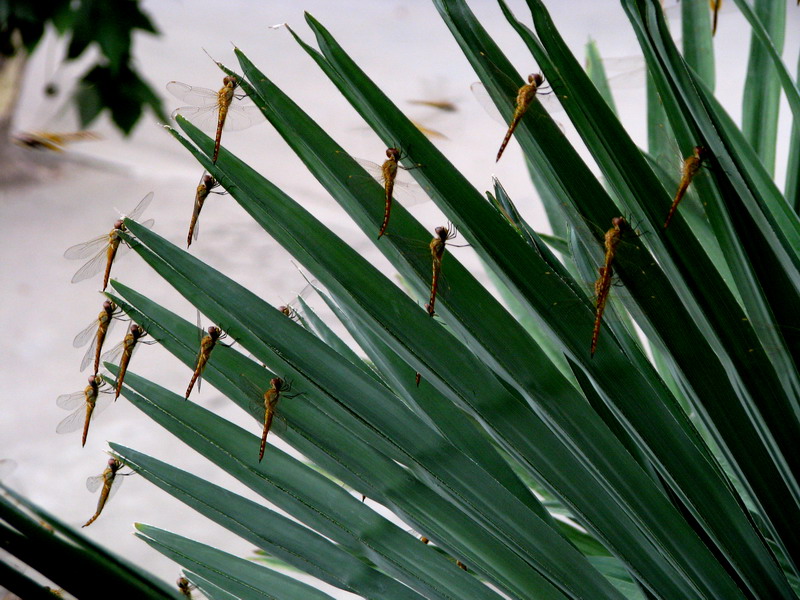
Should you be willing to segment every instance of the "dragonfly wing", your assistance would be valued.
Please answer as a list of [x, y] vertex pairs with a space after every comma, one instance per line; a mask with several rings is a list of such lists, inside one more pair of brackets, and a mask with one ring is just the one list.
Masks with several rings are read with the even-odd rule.
[[256, 106], [251, 104], [243, 105], [239, 105], [232, 103], [228, 111], [224, 127], [225, 131], [239, 131], [250, 127], [263, 118], [260, 109]]
[[365, 170], [369, 173], [371, 177], [383, 185], [384, 181], [383, 172], [381, 166], [374, 162], [364, 159], [356, 157], [352, 158]]
[[72, 246], [65, 251], [63, 256], [68, 259], [84, 259], [92, 256], [102, 249], [106, 245], [108, 244], [108, 234], [104, 234], [83, 243]]
[[507, 126], [506, 122], [502, 115], [489, 94], [482, 82], [475, 82], [470, 87], [473, 95], [489, 117], [502, 125]]
[[68, 394], [61, 395], [57, 398], [56, 403], [61, 409], [72, 410], [80, 406], [85, 403], [85, 391], [79, 391]]
[[97, 327], [94, 331], [95, 334], [84, 355], [81, 362], [80, 367], [80, 371], [83, 372], [90, 363], [92, 363], [96, 353], [97, 341], [97, 335], [96, 337]]
[[143, 198], [131, 212], [124, 215], [128, 218], [132, 220], [136, 220], [140, 217], [150, 204], [152, 201], [154, 196], [154, 192], [150, 192]]
[[124, 340], [117, 344], [112, 348], [106, 352], [101, 355], [101, 362], [108, 362], [118, 364], [120, 358], [122, 354], [124, 346]]
[[408, 171], [401, 168], [398, 171], [395, 181], [393, 193], [394, 197], [402, 202], [406, 206], [411, 206], [426, 202], [430, 200], [422, 187], [414, 180], [412, 175]]
[[73, 348], [80, 348], [89, 342], [94, 337], [96, 340], [96, 333], [98, 326], [98, 319], [94, 319], [89, 325], [76, 335], [73, 341]]
[[216, 107], [218, 103], [219, 93], [207, 88], [195, 87], [176, 81], [170, 81], [166, 87], [169, 92], [179, 99], [192, 105], [200, 107]]
[[98, 491], [102, 485], [104, 481], [104, 474], [88, 477], [86, 481], [86, 487], [89, 492], [94, 493]]
[[172, 114], [173, 118], [179, 115], [190, 121], [201, 130], [208, 131], [216, 131], [218, 120], [218, 111], [216, 106], [201, 107], [195, 106], [178, 107]]
[[92, 413], [91, 420], [94, 421], [97, 415], [103, 412], [106, 408], [112, 404], [112, 395], [110, 391], [107, 391], [98, 396], [97, 401], [96, 399], [95, 407]]
[[117, 473], [112, 481], [107, 499], [107, 503], [115, 495], [117, 491], [121, 486], [124, 480], [125, 476], [124, 474]]
[[107, 255], [106, 248], [102, 248], [92, 259], [81, 267], [74, 275], [71, 280], [72, 283], [76, 283], [90, 278], [96, 275], [102, 271], [106, 265], [107, 259]]
[[85, 422], [85, 408], [80, 407], [73, 412], [59, 423], [56, 428], [56, 433], [61, 434], [70, 433], [78, 430], [82, 428]]

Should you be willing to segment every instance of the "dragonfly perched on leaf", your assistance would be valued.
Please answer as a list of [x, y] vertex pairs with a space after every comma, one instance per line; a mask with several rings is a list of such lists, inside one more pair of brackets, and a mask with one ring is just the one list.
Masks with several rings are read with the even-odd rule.
[[100, 494], [95, 514], [82, 526], [82, 528], [91, 525], [99, 516], [107, 503], [114, 495], [121, 485], [123, 480], [122, 478], [130, 473], [123, 474], [118, 472], [123, 466], [121, 462], [114, 458], [109, 458], [106, 469], [99, 475], [87, 478], [86, 486], [89, 491], [95, 493], [100, 488]]
[[196, 188], [195, 200], [187, 238], [187, 249], [191, 244], [193, 239], [197, 241], [199, 234], [199, 223], [198, 221], [200, 213], [206, 200], [211, 193], [223, 195], [228, 193], [224, 191], [215, 191], [221, 184], [204, 170], [200, 181]]
[[192, 584], [186, 577], [182, 576], [177, 579], [176, 584], [180, 593], [183, 597], [191, 599], [192, 597], [192, 591], [196, 590], [198, 586]]
[[438, 291], [443, 259], [446, 246], [450, 245], [462, 247], [467, 245], [450, 244], [450, 242], [457, 237], [457, 231], [454, 225], [448, 223], [447, 226], [440, 226], [435, 228], [435, 236], [431, 241], [429, 245], [432, 261], [432, 271], [431, 288], [429, 301], [425, 307], [428, 313], [432, 318], [435, 314], [435, 302]]
[[111, 403], [111, 391], [100, 375], [95, 375], [88, 378], [88, 384], [84, 390], [62, 395], [57, 398], [56, 402], [59, 407], [66, 410], [74, 410], [71, 414], [65, 418], [57, 425], [56, 432], [60, 434], [70, 433], [79, 430], [83, 424], [82, 447], [85, 446], [90, 422]]
[[118, 362], [119, 368], [115, 384], [115, 392], [114, 401], [118, 398], [121, 392], [122, 386], [133, 354], [139, 348], [139, 344], [142, 343], [150, 345], [157, 342], [154, 340], [143, 340], [141, 339], [149, 334], [140, 326], [132, 322], [131, 323], [123, 340], [118, 344], [102, 356], [103, 362]]
[[190, 105], [177, 108], [172, 114], [173, 119], [179, 114], [203, 130], [216, 131], [215, 142], [212, 162], [216, 163], [219, 153], [222, 130], [232, 131], [245, 129], [259, 121], [260, 111], [255, 105], [242, 103], [245, 95], [236, 93], [239, 81], [233, 76], [226, 76], [223, 80], [223, 87], [216, 91], [206, 88], [192, 86], [175, 81], [169, 82], [166, 87], [171, 94]]
[[295, 295], [293, 300], [287, 304], [278, 306], [278, 310], [284, 314], [288, 318], [305, 326], [303, 317], [296, 306], [301, 300], [306, 300], [314, 290], [314, 287], [317, 283], [316, 279], [307, 283], [299, 293]]
[[[121, 215], [109, 233], [69, 248], [64, 252], [64, 257], [68, 259], [79, 259], [92, 258], [77, 271], [71, 281], [75, 283], [89, 278], [102, 271], [104, 264], [105, 268], [102, 290], [106, 289], [110, 275], [111, 267], [116, 256], [123, 253], [129, 247], [122, 243], [121, 233], [125, 231], [124, 218], [128, 218], [132, 220], [137, 220], [150, 204], [154, 194], [151, 192], [146, 195], [132, 211], [126, 215]], [[155, 220], [150, 219], [141, 223], [142, 227], [151, 228]]]
[[[543, 77], [539, 72], [528, 75], [528, 81], [518, 89], [516, 97], [513, 103], [513, 115], [496, 157], [496, 163], [500, 160], [511, 137], [524, 116], [535, 100], [544, 100], [549, 113], [556, 113], [562, 109], [549, 90], [545, 90]], [[505, 125], [505, 120], [492, 99], [485, 87], [481, 82], [471, 84], [471, 91], [488, 115], [493, 119]], [[559, 128], [563, 130], [561, 124], [556, 122]]]
[[226, 338], [227, 334], [222, 331], [219, 327], [212, 325], [208, 327], [207, 331], [204, 335], [199, 312], [197, 313], [197, 322], [199, 337], [199, 350], [193, 374], [185, 394], [185, 398], [187, 401], [196, 382], [199, 390], [202, 379], [202, 374], [207, 365], [213, 351], [219, 341]]
[[98, 371], [102, 347], [107, 336], [116, 321], [120, 318], [121, 311], [111, 300], [106, 300], [103, 304], [102, 309], [97, 318], [90, 323], [79, 333], [75, 337], [73, 341], [73, 347], [79, 348], [85, 345], [91, 341], [82, 360], [80, 367], [81, 372], [94, 360], [94, 374], [96, 375]]
[[405, 172], [425, 166], [418, 164], [406, 167], [399, 163], [404, 157], [399, 147], [386, 148], [386, 159], [381, 165], [365, 159], [355, 158], [356, 162], [384, 187], [384, 214], [381, 226], [379, 230], [378, 238], [383, 236], [389, 224], [393, 200], [398, 197], [407, 207], [430, 200], [421, 187]]
[[681, 201], [688, 189], [691, 183], [700, 170], [707, 162], [709, 158], [709, 152], [702, 146], [695, 146], [693, 150], [693, 154], [684, 159], [681, 168], [681, 177], [680, 182], [664, 224], [664, 228], [667, 228]]
[[257, 417], [263, 425], [259, 451], [259, 463], [263, 459], [268, 434], [271, 430], [273, 421], [277, 411], [278, 403], [281, 398], [295, 398], [299, 393], [289, 394], [292, 389], [291, 383], [279, 377], [274, 377], [270, 379], [269, 387], [262, 391], [249, 379], [245, 375], [240, 375], [240, 384], [250, 399], [248, 408], [250, 413]]

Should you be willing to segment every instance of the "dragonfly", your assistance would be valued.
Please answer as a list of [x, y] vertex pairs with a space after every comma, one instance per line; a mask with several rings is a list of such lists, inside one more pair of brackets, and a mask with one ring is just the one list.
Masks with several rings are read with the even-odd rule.
[[440, 280], [442, 262], [446, 246], [451, 245], [462, 247], [467, 245], [447, 244], [457, 237], [457, 229], [449, 222], [447, 226], [440, 226], [435, 228], [435, 236], [431, 241], [429, 245], [432, 259], [432, 275], [430, 296], [429, 301], [425, 306], [426, 310], [432, 318], [435, 314], [435, 302]]
[[147, 332], [140, 326], [134, 323], [131, 323], [123, 340], [113, 348], [102, 356], [104, 362], [115, 362], [119, 361], [119, 369], [115, 384], [115, 393], [114, 400], [116, 401], [120, 395], [125, 375], [129, 366], [131, 358], [135, 350], [139, 347], [138, 343], [150, 344], [154, 344], [155, 340], [142, 341], [143, 337], [147, 336]]
[[193, 239], [197, 241], [199, 234], [199, 226], [198, 219], [203, 206], [208, 196], [212, 193], [223, 195], [228, 192], [222, 191], [215, 191], [221, 184], [209, 174], [205, 170], [196, 189], [195, 201], [187, 238], [187, 249], [191, 244]]
[[695, 146], [692, 155], [684, 159], [681, 170], [681, 179], [675, 196], [664, 224], [664, 228], [667, 228], [682, 199], [686, 193], [690, 184], [701, 168], [708, 161], [708, 151], [702, 146]]
[[91, 525], [99, 516], [107, 503], [120, 487], [122, 482], [122, 477], [129, 474], [117, 473], [124, 466], [121, 462], [114, 458], [110, 458], [107, 463], [107, 467], [100, 475], [89, 477], [86, 481], [86, 486], [89, 491], [95, 493], [100, 488], [100, 494], [95, 514], [82, 526], [82, 528]]
[[413, 179], [402, 174], [400, 170], [407, 171], [423, 167], [420, 163], [407, 168], [399, 164], [404, 157], [400, 149], [396, 147], [386, 148], [386, 160], [380, 165], [371, 161], [355, 158], [358, 163], [375, 179], [384, 186], [385, 196], [385, 207], [383, 220], [379, 231], [378, 238], [382, 237], [386, 231], [389, 222], [393, 200], [397, 194], [396, 189], [402, 189], [402, 199], [406, 205], [410, 206], [428, 200], [421, 188]]
[[252, 414], [259, 416], [259, 420], [263, 422], [263, 426], [259, 452], [259, 463], [263, 459], [268, 434], [272, 427], [272, 423], [275, 416], [278, 402], [282, 398], [295, 398], [298, 394], [289, 394], [292, 388], [292, 384], [279, 377], [270, 378], [270, 387], [261, 393], [253, 382], [241, 375], [241, 382], [251, 399], [249, 409]]
[[91, 341], [82, 360], [80, 367], [80, 371], [84, 371], [94, 357], [94, 374], [96, 375], [98, 371], [102, 347], [107, 336], [121, 312], [119, 308], [110, 299], [103, 302], [102, 309], [97, 318], [90, 323], [79, 333], [75, 337], [73, 341], [73, 347], [79, 348], [85, 345]]
[[[223, 333], [219, 327], [211, 325], [207, 329], [207, 333], [200, 338], [200, 348], [193, 374], [185, 394], [185, 399], [188, 400], [195, 383], [200, 387], [202, 373], [204, 370], [210, 358], [212, 352], [219, 340], [227, 338], [227, 334]], [[202, 332], [202, 327], [200, 323], [200, 316], [198, 312], [198, 329]]]
[[70, 433], [79, 430], [83, 423], [82, 446], [85, 446], [90, 422], [111, 403], [109, 395], [112, 391], [105, 389], [106, 385], [100, 374], [88, 377], [88, 384], [84, 390], [62, 395], [57, 398], [56, 402], [59, 407], [66, 410], [74, 410], [71, 414], [62, 420], [56, 427], [56, 432], [60, 434]]
[[90, 131], [80, 131], [59, 133], [43, 131], [26, 131], [17, 133], [13, 135], [13, 142], [21, 146], [37, 150], [47, 150], [55, 152], [63, 152], [66, 145], [70, 143], [81, 141], [100, 140], [102, 136]]
[[223, 126], [229, 131], [242, 130], [248, 128], [256, 122], [260, 113], [259, 109], [255, 105], [249, 104], [242, 105], [241, 100], [246, 96], [235, 93], [239, 86], [237, 78], [233, 76], [226, 76], [223, 80], [223, 87], [216, 91], [206, 88], [190, 86], [176, 81], [169, 82], [166, 87], [169, 92], [179, 99], [191, 105], [177, 108], [171, 115], [174, 119], [178, 114], [187, 119], [203, 130], [216, 130], [215, 145], [212, 159], [212, 163], [216, 163], [218, 157]]
[[314, 290], [314, 286], [317, 284], [317, 280], [311, 281], [296, 295], [292, 301], [285, 305], [278, 306], [278, 310], [290, 319], [301, 324], [304, 324], [304, 320], [300, 312], [294, 305], [301, 300], [306, 300]]
[[603, 266], [598, 268], [598, 277], [595, 283], [595, 318], [590, 349], [590, 355], [594, 356], [600, 332], [602, 319], [612, 285], [613, 263], [619, 244], [625, 234], [632, 230], [625, 218], [620, 216], [612, 219], [612, 227], [604, 234], [604, 243], [605, 253]]
[[[496, 162], [500, 160], [505, 149], [519, 123], [535, 98], [540, 89], [544, 83], [544, 79], [541, 73], [529, 74], [527, 83], [519, 88], [515, 101], [514, 113], [496, 157]], [[488, 114], [494, 118], [497, 116], [497, 110], [488, 93], [482, 83], [476, 82], [471, 85], [471, 90]]]
[[[122, 239], [119, 235], [126, 230], [123, 219], [127, 217], [133, 220], [137, 220], [150, 204], [154, 195], [152, 191], [146, 195], [132, 211], [126, 215], [122, 215], [115, 223], [111, 231], [107, 234], [68, 248], [63, 255], [68, 259], [79, 259], [92, 258], [77, 271], [70, 282], [75, 283], [89, 278], [100, 272], [105, 264], [105, 269], [102, 290], [106, 289], [109, 280], [112, 263], [117, 255], [122, 253], [128, 246], [121, 246]], [[154, 220], [150, 219], [140, 224], [148, 229], [154, 224]]]
[[186, 577], [182, 576], [177, 579], [176, 584], [179, 590], [183, 597], [188, 598], [192, 598], [192, 591], [198, 588], [194, 584], [190, 583]]

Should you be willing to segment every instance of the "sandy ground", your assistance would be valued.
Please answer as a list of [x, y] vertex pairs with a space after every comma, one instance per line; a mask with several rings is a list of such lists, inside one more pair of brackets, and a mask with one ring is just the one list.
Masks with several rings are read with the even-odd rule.
[[[72, 348], [72, 337], [100, 311], [99, 279], [71, 285], [70, 278], [81, 263], [64, 260], [63, 249], [108, 231], [119, 210], [128, 211], [148, 192], [155, 191], [155, 199], [145, 216], [156, 218], [156, 231], [180, 244], [184, 239], [200, 169], [194, 161], [148, 115], [129, 139], [122, 139], [104, 119], [94, 128], [105, 139], [77, 146], [62, 158], [61, 174], [37, 185], [0, 189], [0, 280], [5, 281], [0, 312], [0, 404], [0, 458], [13, 458], [20, 465], [6, 482], [67, 522], [79, 526], [93, 513], [96, 500], [82, 482], [104, 468], [106, 440], [113, 440], [168, 461], [219, 484], [242, 489], [201, 458], [184, 451], [183, 446], [122, 400], [94, 421], [85, 449], [80, 447], [79, 434], [55, 435], [55, 426], [67, 413], [54, 405], [56, 396], [83, 388], [86, 376], [77, 371], [83, 351]], [[167, 95], [163, 85], [172, 79], [215, 89], [221, 75], [202, 50], [233, 66], [232, 42], [243, 50], [353, 154], [380, 161], [384, 149], [379, 139], [368, 131], [285, 30], [270, 30], [269, 25], [287, 22], [309, 41], [313, 40], [302, 19], [303, 8], [325, 24], [362, 67], [414, 118], [449, 136], [438, 144], [479, 189], [488, 189], [491, 174], [498, 175], [527, 218], [540, 230], [547, 227], [514, 140], [497, 167], [493, 157], [504, 130], [485, 115], [468, 90], [474, 75], [430, 3], [420, 0], [369, 2], [218, 2], [204, 1], [143, 3], [163, 36], [139, 36], [136, 41], [136, 60], [155, 88], [164, 94], [169, 110], [181, 104]], [[179, 568], [131, 535], [133, 521], [150, 523], [247, 557], [252, 548], [137, 477], [131, 477], [86, 535], [172, 582]], [[212, 198], [204, 209], [200, 237], [191, 252], [277, 304], [287, 302], [304, 285], [286, 253], [228, 199]], [[336, 206], [267, 124], [223, 136], [224, 144], [259, 169], [354, 246], [383, 265], [372, 244]], [[617, 2], [585, 0], [578, 2], [550, 2], [556, 22], [579, 57], [590, 34], [607, 57], [634, 54], [636, 44]], [[69, 121], [41, 98], [42, 83], [53, 76], [61, 46], [49, 40], [32, 60], [17, 118], [17, 129], [69, 129]], [[743, 18], [730, 14], [721, 23], [716, 45], [727, 61], [718, 72], [718, 92], [734, 115], [738, 115], [747, 39]], [[131, 253], [116, 263], [112, 275], [191, 319], [195, 311]], [[183, 391], [191, 373], [155, 346], [137, 354], [135, 370], [172, 389]], [[493, 3], [480, 1], [472, 7], [525, 74], [535, 67]], [[624, 89], [616, 96], [623, 119], [643, 144], [643, 92]], [[249, 428], [254, 425], [209, 386], [192, 399]], [[412, 97], [455, 101], [460, 111], [449, 115], [403, 103]], [[413, 210], [432, 227], [441, 221], [430, 202]], [[788, 26], [787, 56], [796, 57], [800, 26]], [[66, 85], [75, 69], [55, 71], [56, 79]], [[518, 15], [527, 17], [523, 1], [511, 2]]]

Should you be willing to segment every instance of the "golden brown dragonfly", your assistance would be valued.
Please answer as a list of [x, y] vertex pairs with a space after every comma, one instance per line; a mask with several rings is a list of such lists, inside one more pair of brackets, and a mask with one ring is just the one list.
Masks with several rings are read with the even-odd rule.
[[590, 355], [594, 356], [600, 332], [602, 319], [612, 285], [613, 265], [619, 243], [624, 235], [632, 230], [625, 218], [620, 216], [612, 219], [612, 227], [606, 231], [604, 238], [604, 246], [605, 252], [604, 265], [598, 268], [598, 278], [595, 283], [595, 318], [590, 349]]
[[75, 337], [73, 341], [73, 346], [78, 349], [91, 341], [82, 360], [80, 367], [81, 372], [94, 360], [94, 374], [98, 373], [101, 351], [105, 340], [113, 325], [118, 319], [121, 312], [119, 308], [110, 300], [103, 301], [102, 309], [97, 318], [79, 333]]
[[84, 390], [62, 395], [57, 398], [56, 402], [59, 407], [66, 410], [74, 410], [71, 414], [65, 418], [57, 425], [56, 432], [60, 434], [70, 433], [79, 430], [83, 424], [82, 447], [85, 446], [90, 422], [111, 403], [110, 395], [111, 391], [107, 389], [104, 381], [100, 375], [95, 375], [88, 378], [88, 384]]
[[215, 143], [212, 162], [216, 163], [219, 153], [222, 130], [232, 131], [246, 129], [258, 121], [261, 113], [255, 105], [240, 103], [245, 95], [236, 93], [238, 86], [238, 79], [233, 76], [226, 76], [223, 80], [223, 87], [216, 91], [206, 88], [190, 86], [173, 80], [167, 84], [167, 90], [179, 99], [191, 105], [177, 108], [172, 114], [173, 119], [179, 114], [201, 129], [211, 131], [216, 131]]
[[375, 179], [384, 187], [384, 216], [379, 231], [378, 238], [383, 236], [388, 226], [393, 200], [398, 196], [407, 207], [429, 200], [422, 188], [413, 179], [403, 172], [423, 167], [419, 164], [408, 167], [401, 165], [400, 161], [403, 157], [400, 148], [392, 147], [386, 150], [386, 159], [381, 165], [365, 159], [355, 158], [358, 163]]
[[187, 249], [191, 244], [193, 239], [197, 241], [199, 234], [199, 223], [198, 221], [200, 213], [207, 198], [212, 193], [223, 195], [228, 192], [222, 191], [215, 191], [221, 184], [209, 174], [205, 170], [196, 189], [195, 200], [187, 238]]
[[[518, 125], [544, 84], [544, 79], [541, 73], [535, 73], [529, 75], [526, 83], [518, 89], [514, 104], [514, 112], [496, 157], [496, 162], [500, 160], [506, 147]], [[471, 87], [473, 94], [491, 117], [496, 118], [498, 111], [482, 83], [476, 81]]]
[[107, 503], [113, 496], [122, 484], [122, 477], [126, 475], [118, 472], [123, 466], [121, 462], [114, 458], [109, 458], [106, 469], [99, 475], [87, 478], [86, 486], [89, 491], [95, 493], [100, 488], [100, 494], [95, 514], [81, 527], [86, 527], [92, 524], [99, 516]]
[[192, 598], [192, 591], [198, 588], [193, 584], [185, 577], [182, 576], [177, 579], [176, 584], [179, 590], [183, 597], [188, 598]]
[[314, 280], [308, 283], [294, 298], [291, 302], [277, 307], [280, 312], [293, 321], [303, 324], [304, 322], [302, 315], [296, 306], [302, 298], [305, 301], [314, 290], [314, 286], [318, 283]]
[[708, 151], [702, 146], [695, 146], [692, 155], [684, 159], [681, 169], [681, 179], [675, 196], [664, 224], [664, 228], [667, 228], [680, 203], [687, 191], [692, 181], [708, 159]]
[[103, 362], [118, 362], [119, 369], [115, 384], [115, 392], [114, 401], [118, 398], [121, 392], [122, 386], [133, 354], [138, 348], [140, 343], [147, 344], [154, 344], [156, 340], [148, 340], [142, 341], [143, 337], [147, 336], [147, 332], [140, 326], [134, 323], [131, 323], [123, 340], [118, 344], [102, 356]]
[[289, 394], [292, 388], [291, 383], [279, 377], [270, 378], [270, 387], [262, 392], [248, 379], [243, 374], [240, 379], [243, 387], [250, 398], [249, 411], [263, 423], [259, 452], [259, 463], [262, 460], [265, 452], [267, 437], [271, 429], [276, 412], [278, 403], [281, 398], [294, 398], [299, 394]]
[[100, 140], [102, 136], [90, 131], [81, 131], [60, 133], [43, 131], [28, 131], [24, 132], [19, 132], [13, 135], [13, 142], [19, 145], [29, 148], [39, 150], [47, 150], [55, 152], [63, 152], [66, 145], [72, 143], [80, 141], [85, 141]]
[[449, 242], [457, 237], [457, 232], [456, 227], [448, 223], [448, 226], [440, 226], [435, 228], [435, 236], [431, 241], [429, 245], [432, 261], [432, 271], [431, 288], [429, 301], [425, 307], [428, 313], [432, 318], [435, 314], [435, 302], [439, 286], [442, 265], [445, 249], [447, 245], [462, 247], [467, 245], [450, 244]]
[[[226, 338], [227, 334], [223, 333], [219, 327], [213, 325], [208, 327], [207, 333], [200, 335], [200, 347], [193, 374], [185, 394], [185, 398], [187, 401], [196, 382], [199, 390], [202, 379], [202, 374], [210, 358], [212, 352], [219, 341]], [[203, 331], [198, 311], [197, 321], [199, 333]]]
[[[110, 275], [112, 263], [118, 254], [123, 254], [127, 246], [122, 244], [120, 233], [126, 231], [123, 219], [126, 217], [134, 220], [138, 219], [151, 202], [153, 198], [153, 191], [146, 195], [132, 211], [126, 215], [122, 215], [114, 224], [112, 229], [109, 233], [69, 248], [64, 252], [64, 257], [68, 259], [79, 259], [92, 258], [77, 271], [71, 281], [75, 283], [89, 278], [102, 271], [105, 264], [105, 269], [102, 290], [106, 289]], [[155, 220], [151, 219], [141, 223], [141, 225], [148, 228], [152, 227]]]

